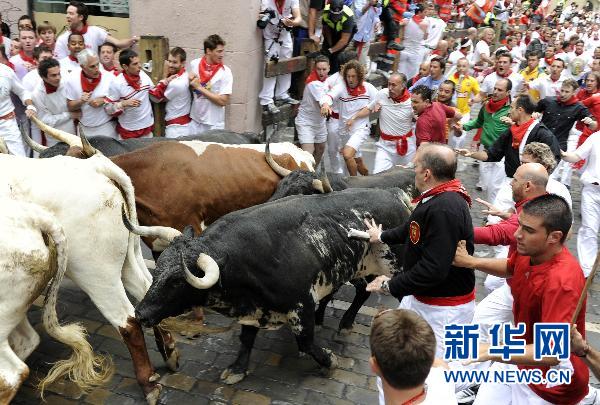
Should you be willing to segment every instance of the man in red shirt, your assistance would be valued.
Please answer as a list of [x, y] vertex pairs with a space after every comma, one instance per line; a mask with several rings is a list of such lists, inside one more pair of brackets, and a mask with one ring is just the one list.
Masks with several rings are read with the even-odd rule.
[[418, 117], [416, 121], [416, 144], [418, 148], [421, 143], [437, 142], [438, 143], [446, 143], [446, 120], [449, 119], [449, 125], [453, 124], [459, 121], [462, 117], [461, 113], [454, 109], [438, 102], [432, 102], [432, 90], [425, 86], [419, 85], [413, 89], [411, 97], [414, 114]]
[[[526, 343], [524, 355], [513, 355], [511, 359], [505, 361], [499, 356], [489, 354], [487, 342], [480, 344], [478, 361], [494, 361], [491, 371], [501, 370], [536, 369], [542, 370], [544, 378], [551, 367], [559, 366], [563, 369], [572, 368], [571, 383], [552, 386], [544, 384], [518, 384], [484, 383], [480, 387], [475, 404], [502, 403], [507, 397], [512, 399], [512, 403], [547, 403], [578, 404], [588, 393], [589, 372], [582, 359], [571, 353], [568, 360], [559, 361], [556, 357], [549, 356], [534, 360], [534, 323], [570, 323], [585, 283], [583, 273], [577, 261], [564, 245], [572, 220], [572, 214], [567, 202], [557, 195], [546, 194], [527, 202], [518, 217], [519, 227], [515, 233], [516, 249], [508, 259], [488, 259], [469, 256], [463, 242], [459, 242], [454, 264], [461, 267], [476, 268], [487, 273], [506, 278], [514, 298], [513, 311], [514, 323], [526, 323], [526, 330], [523, 336]], [[575, 321], [580, 334], [585, 335], [585, 304]]]

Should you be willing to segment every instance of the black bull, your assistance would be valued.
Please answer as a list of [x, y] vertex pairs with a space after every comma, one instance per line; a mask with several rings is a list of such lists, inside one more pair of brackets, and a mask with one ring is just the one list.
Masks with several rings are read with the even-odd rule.
[[[400, 270], [399, 261], [386, 245], [348, 239], [347, 233], [350, 228], [364, 229], [363, 219], [372, 217], [386, 229], [403, 223], [408, 218], [407, 197], [401, 189], [349, 189], [345, 191], [322, 195], [288, 197], [228, 214], [213, 223], [198, 237], [194, 237], [190, 228], [174, 240], [157, 261], [155, 278], [145, 297], [136, 308], [136, 317], [145, 326], [155, 325], [167, 317], [179, 315], [195, 306], [210, 307], [227, 316], [236, 317], [242, 325], [240, 340], [242, 344], [236, 360], [221, 376], [228, 383], [235, 383], [246, 376], [250, 353], [259, 328], [275, 328], [287, 323], [295, 335], [300, 351], [310, 354], [321, 366], [333, 369], [336, 365], [336, 358], [330, 351], [314, 345], [315, 311], [318, 301], [345, 283], [370, 275], [387, 274]], [[200, 285], [198, 279], [209, 274], [217, 274], [212, 286]], [[218, 273], [209, 270], [201, 259], [209, 255], [218, 267]]]

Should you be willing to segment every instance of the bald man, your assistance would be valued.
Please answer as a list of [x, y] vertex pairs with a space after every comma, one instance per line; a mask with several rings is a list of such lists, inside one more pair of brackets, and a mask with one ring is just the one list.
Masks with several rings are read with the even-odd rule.
[[422, 146], [417, 150], [414, 161], [415, 165], [415, 184], [421, 195], [413, 201], [417, 204], [408, 221], [396, 228], [384, 231], [375, 222], [377, 218], [366, 222], [371, 243], [404, 244], [406, 248], [403, 265], [404, 271], [391, 278], [384, 276], [378, 277], [366, 287], [368, 291], [388, 292], [401, 301], [400, 308], [413, 310], [423, 317], [431, 326], [436, 336], [437, 344], [436, 356], [442, 358], [444, 351], [444, 325], [471, 323], [475, 305], [474, 285], [475, 281], [473, 270], [457, 267], [452, 265], [457, 243], [461, 240], [466, 240], [467, 251], [474, 252], [473, 229], [469, 208], [471, 200], [459, 180], [455, 178], [457, 162], [456, 157], [452, 149], [445, 145], [430, 143]]
[[[516, 212], [500, 222], [492, 225], [474, 228], [474, 243], [493, 246], [504, 245], [509, 246], [508, 257], [516, 250], [516, 240], [514, 235], [519, 225], [518, 218], [524, 204], [530, 200], [547, 193], [546, 189], [549, 178], [546, 168], [541, 163], [523, 163], [516, 171], [511, 182], [512, 194], [515, 204]], [[502, 280], [502, 284], [479, 303], [476, 308], [473, 323], [480, 324], [480, 336], [487, 341], [489, 328], [495, 323], [512, 322], [512, 310], [513, 298], [506, 281]], [[487, 206], [489, 212], [494, 210], [492, 206]]]

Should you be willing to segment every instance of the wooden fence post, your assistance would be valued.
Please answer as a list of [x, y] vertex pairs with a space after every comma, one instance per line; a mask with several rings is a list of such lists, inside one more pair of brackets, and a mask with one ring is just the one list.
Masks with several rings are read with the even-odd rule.
[[[141, 36], [139, 44], [139, 55], [141, 64], [151, 64], [151, 71], [147, 72], [155, 84], [159, 81], [164, 78], [164, 61], [168, 58], [169, 46], [168, 38], [161, 36]], [[164, 136], [165, 112], [165, 103], [152, 103], [154, 116], [154, 136]]]

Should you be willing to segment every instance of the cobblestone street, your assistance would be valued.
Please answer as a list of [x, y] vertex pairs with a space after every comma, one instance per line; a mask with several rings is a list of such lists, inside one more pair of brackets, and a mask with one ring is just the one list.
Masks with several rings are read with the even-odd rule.
[[[175, 373], [168, 371], [156, 347], [153, 336], [147, 331], [146, 340], [151, 360], [160, 375], [164, 387], [160, 399], [160, 404], [274, 404], [323, 404], [340, 405], [377, 403], [376, 379], [370, 369], [368, 361], [370, 353], [368, 344], [369, 324], [378, 307], [397, 307], [397, 301], [389, 296], [372, 296], [359, 313], [353, 332], [343, 337], [336, 333], [341, 314], [353, 297], [353, 287], [344, 286], [326, 313], [325, 324], [317, 333], [317, 343], [332, 350], [338, 357], [340, 367], [325, 376], [311, 357], [299, 356], [295, 340], [288, 328], [259, 332], [251, 358], [250, 374], [240, 383], [230, 386], [220, 383], [219, 377], [223, 369], [234, 361], [239, 345], [239, 325], [232, 320], [211, 312], [207, 312], [206, 329], [222, 332], [203, 334], [193, 339], [177, 335], [178, 347], [181, 355], [179, 372]], [[145, 403], [141, 390], [136, 382], [130, 356], [117, 331], [108, 324], [84, 293], [67, 280], [60, 289], [58, 311], [61, 322], [81, 321], [88, 331], [90, 341], [96, 351], [111, 355], [117, 371], [108, 385], [83, 396], [71, 383], [53, 384], [46, 392], [46, 404], [107, 404], [124, 405]], [[48, 363], [67, 357], [69, 353], [66, 347], [52, 340], [42, 329], [40, 299], [30, 312], [30, 319], [42, 338], [41, 346], [26, 360], [31, 370], [30, 377], [12, 403], [29, 405], [40, 403], [39, 392], [34, 388], [38, 374], [46, 372], [49, 368]], [[588, 338], [594, 347], [600, 348], [600, 300], [600, 285], [595, 282], [587, 304]], [[478, 172], [471, 159], [461, 158], [461, 170], [458, 175], [473, 197], [485, 197], [474, 189]], [[579, 181], [574, 178], [572, 192], [575, 214], [575, 228], [568, 245], [571, 251], [576, 254], [575, 244], [579, 225], [580, 191]], [[372, 167], [375, 147], [371, 138], [363, 150], [369, 167]], [[473, 222], [476, 226], [482, 223], [481, 207], [476, 204], [472, 210]], [[478, 274], [478, 301], [483, 297], [482, 275]]]

